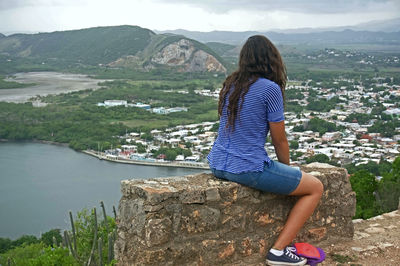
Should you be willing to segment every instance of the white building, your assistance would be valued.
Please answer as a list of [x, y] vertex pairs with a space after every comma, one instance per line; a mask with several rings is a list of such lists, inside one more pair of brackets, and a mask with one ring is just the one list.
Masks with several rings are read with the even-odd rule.
[[108, 107], [121, 106], [125, 106], [127, 105], [127, 101], [125, 100], [106, 100], [105, 102], [104, 100], [104, 105]]

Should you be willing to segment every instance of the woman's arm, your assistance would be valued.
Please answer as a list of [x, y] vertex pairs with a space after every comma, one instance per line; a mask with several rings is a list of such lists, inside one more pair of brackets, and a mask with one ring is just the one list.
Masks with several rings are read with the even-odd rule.
[[276, 155], [277, 155], [279, 163], [280, 162], [289, 165], [290, 161], [289, 151], [289, 147], [288, 142], [286, 136], [284, 120], [279, 122], [269, 122], [269, 125], [272, 142], [274, 146]]

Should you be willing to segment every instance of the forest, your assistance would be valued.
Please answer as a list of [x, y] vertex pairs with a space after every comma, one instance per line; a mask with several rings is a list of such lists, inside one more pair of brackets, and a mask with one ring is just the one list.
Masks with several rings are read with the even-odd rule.
[[[43, 107], [33, 107], [31, 103], [20, 104], [0, 102], [0, 139], [17, 140], [44, 140], [64, 143], [68, 143], [70, 147], [77, 150], [96, 149], [99, 145], [106, 149], [113, 145], [120, 145], [120, 140], [115, 137], [130, 132], [147, 132], [156, 128], [161, 129], [178, 125], [217, 120], [217, 102], [212, 98], [196, 94], [193, 90], [215, 86], [214, 81], [192, 80], [188, 82], [165, 82], [142, 81], [138, 82], [130, 81], [116, 81], [103, 83], [101, 89], [81, 91], [38, 98], [49, 105]], [[97, 104], [111, 99], [116, 100], [126, 100], [130, 102], [139, 102], [151, 104], [152, 107], [187, 107], [189, 111], [163, 115], [152, 113], [141, 108], [120, 106], [112, 107], [97, 106]], [[177, 93], [178, 90], [186, 90], [188, 94]]]

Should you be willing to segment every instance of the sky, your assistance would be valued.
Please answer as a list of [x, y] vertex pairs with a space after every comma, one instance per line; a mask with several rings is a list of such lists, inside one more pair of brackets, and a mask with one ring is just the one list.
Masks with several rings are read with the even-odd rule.
[[19, 32], [47, 32], [86, 28], [100, 26], [129, 25], [135, 25], [153, 30], [164, 30], [183, 29], [195, 31], [211, 31], [216, 30], [239, 31], [265, 31], [273, 29], [290, 29], [311, 27], [313, 28], [355, 25], [361, 23], [377, 20], [392, 19], [400, 16], [400, 0], [240, 0], [101, 0], [0, 0], [0, 32], [7, 34]]

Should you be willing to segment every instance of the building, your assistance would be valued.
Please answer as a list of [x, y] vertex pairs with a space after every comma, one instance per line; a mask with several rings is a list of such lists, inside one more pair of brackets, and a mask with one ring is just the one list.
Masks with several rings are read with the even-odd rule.
[[150, 110], [151, 109], [151, 105], [142, 103], [140, 102], [137, 103], [132, 105], [134, 107], [141, 108], [146, 110]]
[[105, 102], [104, 100], [104, 105], [107, 107], [121, 106], [125, 106], [127, 105], [127, 101], [125, 100], [106, 100]]

